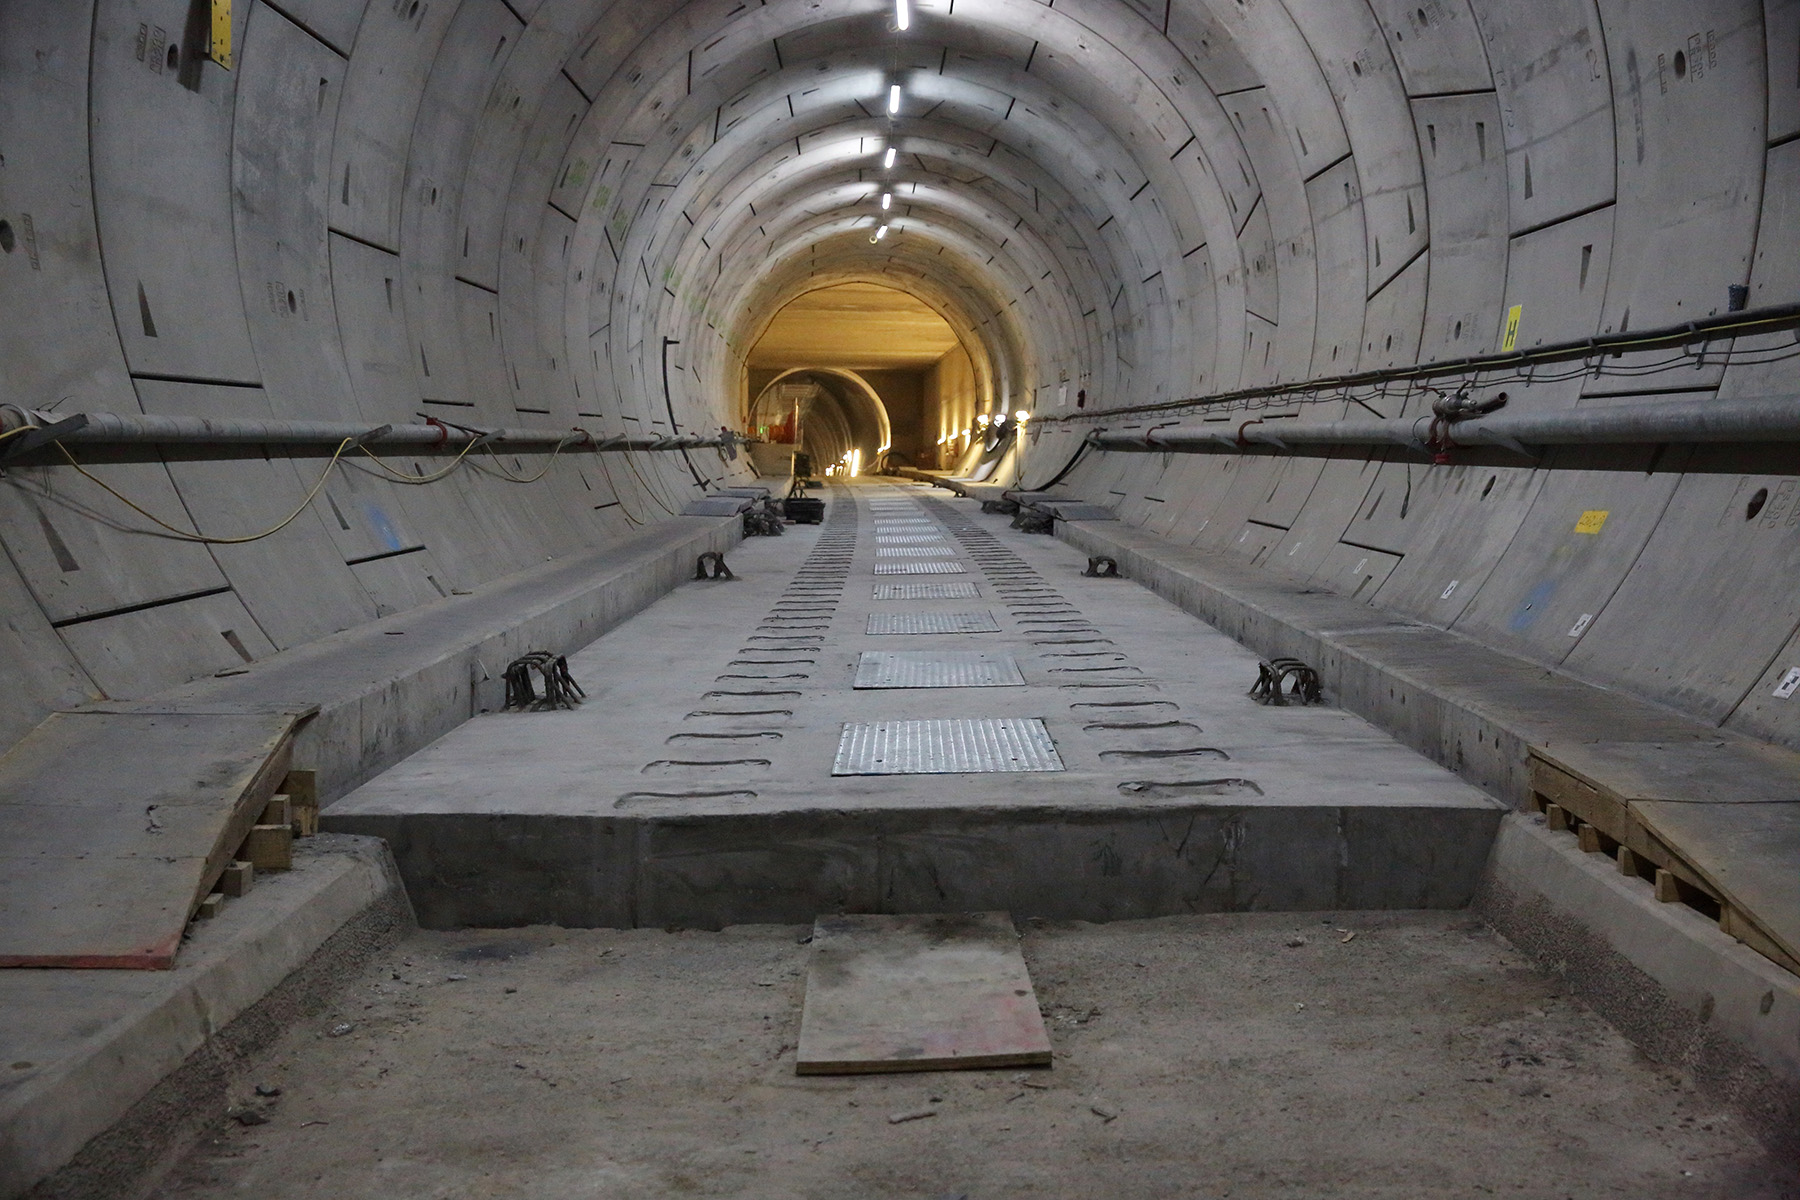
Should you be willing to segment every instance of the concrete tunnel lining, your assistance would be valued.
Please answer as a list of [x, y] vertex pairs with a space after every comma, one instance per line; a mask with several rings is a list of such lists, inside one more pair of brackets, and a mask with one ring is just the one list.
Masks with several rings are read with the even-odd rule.
[[[1032, 414], [980, 497], [1051, 476], [1101, 432], [1055, 493], [1110, 508], [1124, 527], [1293, 586], [1368, 604], [1371, 622], [1440, 632], [1572, 683], [1629, 698], [1772, 762], [1800, 746], [1791, 678], [1800, 667], [1800, 478], [1787, 455], [1742, 432], [1716, 445], [1646, 426], [1614, 445], [1458, 447], [1437, 463], [1408, 444], [1303, 449], [1333, 433], [1421, 427], [1434, 397], [1410, 380], [1312, 388], [1306, 382], [1776, 310], [1800, 300], [1800, 0], [1352, 0], [913, 0], [911, 29], [896, 33], [891, 0], [627, 3], [622, 0], [236, 0], [232, 70], [198, 59], [185, 0], [0, 1], [0, 404], [51, 414], [418, 427], [423, 418], [540, 435], [420, 487], [447, 459], [394, 447], [330, 471], [316, 502], [280, 534], [244, 545], [201, 545], [162, 535], [47, 451], [0, 465], [0, 748], [72, 704], [152, 701], [270, 672], [470, 594], [521, 588], [548, 564], [598, 563], [639, 592], [670, 573], [643, 545], [711, 538], [679, 513], [702, 492], [756, 482], [747, 456], [692, 443], [747, 424], [746, 359], [766, 318], [798, 294], [848, 280], [895, 285], [939, 312], [971, 353], [976, 414]], [[1632, 423], [1663, 406], [1793, 406], [1796, 334], [1786, 325], [1671, 349], [1614, 351], [1565, 370], [1492, 363], [1438, 378], [1445, 391], [1510, 398], [1492, 428]], [[319, 474], [313, 450], [126, 451], [69, 441], [96, 477], [172, 523], [213, 533], [266, 529], [301, 504]], [[344, 717], [370, 744], [342, 753], [333, 796], [468, 716], [470, 636], [395, 692], [436, 706], [411, 718]], [[632, 450], [547, 453], [575, 428]], [[618, 617], [551, 622], [582, 639]]]

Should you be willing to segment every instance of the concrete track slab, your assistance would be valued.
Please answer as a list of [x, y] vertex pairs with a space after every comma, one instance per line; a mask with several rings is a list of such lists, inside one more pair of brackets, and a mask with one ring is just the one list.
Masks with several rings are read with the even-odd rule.
[[[732, 556], [738, 580], [688, 584], [570, 661], [590, 700], [576, 712], [483, 715], [328, 809], [327, 827], [389, 837], [426, 925], [515, 924], [551, 918], [568, 924], [722, 924], [751, 919], [802, 919], [841, 907], [893, 911], [1007, 907], [1023, 915], [1118, 917], [1203, 908], [1466, 904], [1501, 810], [1493, 801], [1341, 709], [1261, 708], [1247, 697], [1256, 657], [1130, 581], [1083, 578], [1084, 558], [1057, 542], [1018, 533], [966, 503], [919, 502], [918, 491], [870, 484], [834, 491], [828, 524], [744, 543]], [[906, 635], [905, 648], [1013, 655], [1025, 680], [998, 713], [988, 689], [853, 690], [856, 663], [884, 640], [865, 633], [871, 612], [961, 612], [966, 600], [873, 601], [875, 558], [866, 503], [852, 544], [848, 507], [880, 494], [953, 534], [984, 600], [1055, 597], [1078, 619], [997, 606], [998, 635]], [[845, 723], [992, 717], [1041, 717], [1067, 770], [1057, 774], [830, 777]], [[1096, 719], [1147, 710], [1180, 722]]]

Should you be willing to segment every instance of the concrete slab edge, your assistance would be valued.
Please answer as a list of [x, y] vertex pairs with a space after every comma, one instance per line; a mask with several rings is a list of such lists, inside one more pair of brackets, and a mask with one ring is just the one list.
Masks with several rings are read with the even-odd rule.
[[1510, 814], [1504, 821], [1473, 910], [1545, 970], [1555, 975], [1653, 1060], [1687, 1071], [1702, 1094], [1730, 1110], [1781, 1160], [1800, 1165], [1800, 980], [1720, 931], [1715, 924], [1683, 904], [1657, 903], [1646, 881], [1621, 876], [1606, 856], [1581, 853], [1569, 835], [1549, 832], [1538, 815]]
[[98, 1030], [61, 1063], [7, 1096], [0, 1108], [0, 1200], [54, 1200], [134, 1194], [224, 1113], [233, 1083], [250, 1055], [272, 1043], [288, 1026], [320, 1011], [343, 980], [415, 927], [413, 913], [388, 848], [377, 839], [323, 834], [298, 846], [293, 871], [261, 880], [255, 889], [197, 932], [175, 970], [155, 975], [160, 986], [151, 1000], [131, 1005], [128, 1014]]

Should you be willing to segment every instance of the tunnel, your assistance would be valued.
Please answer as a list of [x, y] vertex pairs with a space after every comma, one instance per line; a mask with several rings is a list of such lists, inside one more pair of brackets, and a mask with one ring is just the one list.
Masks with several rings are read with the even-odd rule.
[[[393, 1194], [1048, 1196], [1800, 1195], [1800, 0], [0, 0], [0, 1197]], [[825, 1054], [830, 1011], [864, 1031]], [[901, 950], [951, 974], [900, 977]]]

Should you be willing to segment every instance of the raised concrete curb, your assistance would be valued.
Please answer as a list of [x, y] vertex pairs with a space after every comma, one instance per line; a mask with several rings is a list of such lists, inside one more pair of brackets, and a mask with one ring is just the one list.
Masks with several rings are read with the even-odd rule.
[[742, 539], [741, 520], [730, 518], [671, 518], [618, 543], [569, 555], [481, 586], [466, 596], [455, 596], [372, 622], [263, 660], [242, 675], [200, 681], [155, 697], [180, 704], [318, 705], [319, 715], [301, 728], [295, 744], [295, 764], [318, 770], [321, 801], [334, 800], [487, 708], [498, 708], [502, 702], [501, 673], [509, 661], [533, 649], [571, 654], [689, 579], [699, 553], [728, 550]]
[[412, 913], [391, 856], [375, 839], [326, 835], [297, 844], [293, 871], [261, 878], [248, 896], [228, 903], [217, 918], [196, 926], [176, 968], [168, 972], [45, 970], [0, 973], [0, 1166], [0, 1199], [124, 1195], [135, 1188], [225, 1112], [228, 1091], [246, 1056], [268, 1045], [293, 1022], [318, 1012], [342, 980], [413, 927]]
[[1682, 904], [1658, 903], [1644, 880], [1623, 877], [1606, 856], [1581, 853], [1571, 835], [1548, 831], [1539, 815], [1512, 814], [1503, 822], [1475, 908], [1478, 914], [1546, 970], [1565, 979], [1570, 988], [1653, 1059], [1688, 1070], [1702, 1091], [1740, 1116], [1773, 1153], [1800, 1164], [1800, 980], [1725, 934], [1714, 923]]

